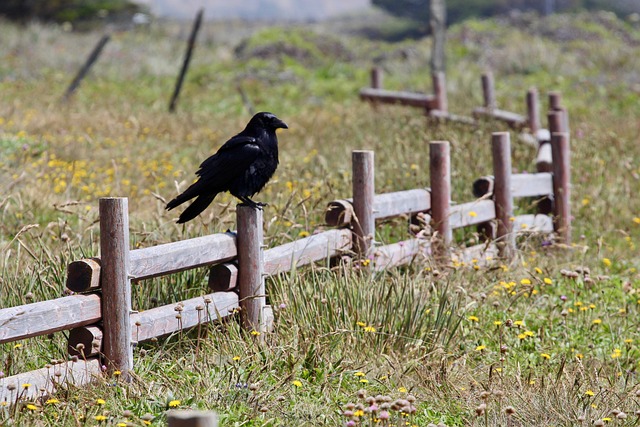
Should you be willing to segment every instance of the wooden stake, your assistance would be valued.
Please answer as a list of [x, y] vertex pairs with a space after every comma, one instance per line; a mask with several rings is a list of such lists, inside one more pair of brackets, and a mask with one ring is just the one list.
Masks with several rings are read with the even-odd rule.
[[353, 206], [355, 217], [353, 224], [354, 239], [353, 237], [354, 250], [359, 257], [365, 258], [369, 255], [375, 239], [375, 219], [373, 209], [375, 192], [374, 171], [374, 152], [354, 150], [352, 153], [352, 180]]
[[570, 156], [569, 137], [568, 133], [553, 133], [551, 142], [553, 161], [554, 209], [554, 229], [559, 235], [562, 242], [567, 245], [571, 243], [571, 220], [570, 197], [571, 193], [570, 184], [571, 180], [570, 165]]
[[488, 72], [483, 73], [481, 77], [483, 96], [484, 107], [490, 110], [496, 109], [496, 102], [494, 84], [494, 80], [493, 75], [491, 71], [486, 71]]
[[511, 159], [510, 136], [509, 132], [497, 132], [492, 134], [492, 149], [494, 180], [494, 197], [497, 226], [496, 238], [499, 240], [498, 245], [500, 256], [507, 258], [511, 258], [515, 253], [515, 240], [512, 232], [513, 202], [513, 198], [511, 190]]
[[448, 110], [448, 105], [446, 87], [446, 80], [444, 72], [437, 72], [432, 74], [432, 81], [434, 92], [436, 99], [436, 110], [447, 112]]
[[527, 111], [527, 115], [529, 130], [532, 135], [536, 135], [536, 133], [540, 128], [540, 122], [539, 103], [538, 92], [536, 88], [530, 88], [527, 93], [526, 97]]
[[69, 86], [66, 90], [63, 96], [62, 101], [67, 101], [73, 94], [87, 74], [92, 66], [100, 55], [104, 47], [110, 39], [110, 35], [106, 34], [100, 39], [92, 51], [84, 64], [72, 81]]
[[551, 91], [553, 92], [549, 92], [548, 96], [549, 100], [549, 110], [558, 110], [561, 108], [561, 104], [562, 100], [561, 93], [556, 91]]
[[376, 66], [372, 68], [371, 73], [371, 88], [380, 89], [384, 88], [383, 87], [383, 72], [382, 68]]
[[263, 242], [263, 210], [240, 204], [237, 208], [237, 236], [238, 258], [238, 282], [242, 322], [244, 327], [250, 331], [264, 332], [261, 327], [261, 312], [266, 303], [265, 289], [263, 271], [264, 265]]
[[129, 229], [128, 202], [127, 198], [101, 198], [99, 202], [101, 263], [102, 303], [103, 335], [104, 353], [108, 372], [120, 371], [123, 378], [129, 378], [129, 373], [133, 368], [133, 350], [131, 340], [131, 282], [129, 276]]
[[557, 133], [564, 132], [564, 127], [563, 112], [555, 110], [557, 111], [548, 111], [548, 121], [549, 131], [551, 135]]
[[441, 261], [449, 261], [449, 249], [452, 239], [452, 231], [450, 225], [450, 203], [451, 195], [450, 172], [450, 147], [448, 141], [430, 141], [430, 174], [431, 196], [431, 208], [432, 222], [437, 233], [437, 238], [433, 248], [435, 257]]
[[196, 38], [202, 21], [204, 10], [201, 8], [197, 13], [188, 42], [187, 48], [180, 73], [176, 82], [176, 85], [169, 104], [169, 112], [175, 112], [177, 102], [186, 73], [188, 69], [191, 58], [195, 45]]

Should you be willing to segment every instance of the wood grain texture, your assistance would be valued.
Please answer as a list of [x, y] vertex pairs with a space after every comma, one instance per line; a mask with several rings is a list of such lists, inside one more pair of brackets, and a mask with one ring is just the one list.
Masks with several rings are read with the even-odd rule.
[[481, 81], [483, 97], [483, 106], [488, 110], [493, 110], [497, 107], [496, 102], [494, 80], [493, 74], [490, 70], [481, 74]]
[[263, 271], [264, 266], [263, 239], [263, 210], [243, 205], [237, 205], [237, 241], [238, 263], [238, 285], [240, 300], [242, 322], [245, 329], [250, 330], [260, 331], [262, 309], [266, 304], [266, 300]]
[[536, 88], [530, 88], [527, 92], [526, 96], [527, 116], [527, 124], [529, 128], [530, 133], [535, 135], [540, 128], [540, 116], [539, 99], [538, 92]]
[[392, 91], [383, 89], [367, 88], [360, 89], [359, 95], [361, 100], [377, 103], [394, 104], [402, 105], [425, 108], [426, 109], [435, 109], [437, 105], [436, 96], [412, 92]]
[[478, 200], [474, 201], [452, 206], [450, 209], [450, 227], [454, 229], [478, 224], [495, 219], [495, 205], [493, 200]]
[[66, 287], [73, 292], [84, 292], [97, 289], [100, 287], [100, 259], [96, 257], [96, 258], [83, 259], [69, 263], [67, 267]]
[[382, 89], [383, 87], [383, 71], [381, 67], [373, 67], [371, 71], [371, 88], [376, 89]]
[[327, 260], [332, 257], [339, 255], [344, 251], [350, 250], [352, 235], [350, 231], [345, 229], [336, 229], [322, 232], [317, 234], [266, 250], [264, 253], [264, 272], [268, 275], [274, 275], [291, 270], [294, 267], [305, 265], [318, 261]]
[[344, 199], [340, 200], [336, 200], [329, 202], [325, 211], [325, 221], [329, 226], [340, 227], [350, 225], [354, 217], [352, 199]]
[[353, 246], [354, 250], [359, 257], [367, 257], [372, 246], [375, 240], [375, 220], [374, 213], [375, 179], [374, 152], [366, 150], [354, 150], [352, 153], [352, 183], [353, 205], [355, 217], [352, 223], [354, 235], [353, 240]]
[[450, 150], [448, 141], [433, 141], [429, 143], [430, 151], [430, 163], [429, 167], [430, 173], [431, 197], [431, 217], [434, 230], [438, 233], [433, 250], [436, 257], [442, 260], [448, 257], [448, 253], [452, 238], [450, 202], [451, 196], [450, 169]]
[[87, 295], [73, 295], [56, 299], [28, 304], [19, 306], [0, 309], [0, 344], [51, 333], [97, 322], [101, 317], [101, 303], [99, 295], [91, 294]]
[[391, 268], [412, 263], [415, 259], [422, 260], [427, 259], [431, 254], [431, 246], [429, 241], [418, 239], [411, 239], [400, 242], [377, 247], [375, 250], [373, 263], [375, 271], [380, 271]]
[[430, 110], [434, 109], [446, 112], [448, 111], [448, 103], [446, 83], [446, 77], [444, 72], [440, 71], [432, 73], [432, 82], [434, 93], [435, 99], [435, 103], [426, 106], [429, 111]]
[[[375, 219], [381, 219], [404, 215], [408, 215], [416, 213], [428, 211], [431, 207], [429, 190], [423, 189], [415, 189], [374, 195], [373, 208], [373, 214]], [[345, 199], [330, 202], [325, 213], [325, 222], [331, 226], [343, 226], [349, 224], [353, 217], [353, 210], [352, 199]]]
[[[85, 326], [72, 329], [69, 333], [68, 343], [67, 348], [69, 355], [73, 356], [75, 355], [83, 358], [93, 357], [99, 355], [102, 351], [102, 343], [103, 333], [101, 327], [94, 325], [90, 326]], [[80, 349], [78, 344], [82, 344], [85, 348]]]
[[169, 243], [141, 249], [132, 250], [130, 256], [130, 278], [135, 279], [144, 279], [177, 272], [196, 267], [228, 261], [237, 256], [236, 239], [232, 233], [220, 233], [186, 240]]
[[479, 119], [484, 118], [488, 118], [506, 123], [511, 127], [516, 129], [520, 129], [527, 125], [527, 119], [523, 116], [519, 114], [513, 112], [497, 109], [489, 109], [485, 107], [478, 107], [474, 109], [472, 114], [474, 118]]
[[230, 263], [217, 264], [209, 269], [208, 286], [211, 291], [216, 292], [225, 292], [236, 288], [238, 271], [237, 264], [229, 262]]
[[491, 147], [492, 145], [492, 158], [494, 178], [494, 193], [495, 213], [497, 224], [496, 233], [496, 237], [501, 244], [499, 247], [499, 252], [500, 256], [507, 258], [513, 257], [515, 253], [515, 240], [512, 231], [513, 203], [513, 197], [511, 191], [511, 157], [510, 134], [507, 132], [497, 132], [492, 134]]
[[551, 144], [548, 142], [544, 142], [539, 145], [538, 150], [536, 157], [536, 168], [537, 172], [546, 172], [548, 173], [552, 171], [552, 155]]
[[571, 210], [570, 206], [571, 188], [569, 133], [553, 133], [551, 144], [553, 152], [554, 212], [554, 229], [559, 235], [562, 242], [567, 245], [571, 243]]
[[429, 111], [428, 116], [434, 119], [441, 121], [445, 121], [465, 124], [472, 125], [476, 125], [477, 121], [472, 117], [465, 116], [451, 113], [447, 111], [443, 111], [435, 109]]
[[541, 214], [528, 214], [524, 215], [520, 215], [516, 217], [513, 226], [514, 233], [522, 234], [539, 232], [544, 233], [550, 233], [554, 231], [553, 220], [550, 216]]
[[552, 91], [548, 93], [549, 106], [549, 110], [557, 110], [561, 108], [562, 106], [562, 97], [560, 92], [554, 91]]
[[[239, 307], [237, 294], [233, 292], [215, 292], [201, 297], [197, 297], [174, 304], [158, 307], [131, 315], [132, 331], [131, 340], [135, 342], [145, 341], [149, 339], [173, 333], [183, 329], [191, 328], [199, 324], [218, 320], [228, 316]], [[181, 318], [176, 318], [177, 314]]]
[[129, 379], [129, 371], [133, 369], [133, 348], [131, 342], [131, 325], [130, 321], [131, 305], [131, 288], [129, 254], [129, 231], [128, 200], [124, 198], [101, 198], [99, 202], [100, 226], [100, 240], [102, 296], [102, 310], [104, 355], [108, 372], [121, 371], [123, 379]]
[[[18, 397], [23, 401], [32, 401], [41, 396], [46, 396], [54, 394], [59, 389], [64, 390], [69, 384], [78, 387], [86, 385], [92, 381], [102, 376], [101, 369], [101, 364], [97, 358], [93, 358], [85, 361], [81, 359], [76, 362], [71, 361], [7, 377], [0, 379], [0, 403], [5, 401], [11, 404], [16, 403]], [[22, 384], [31, 384], [26, 390], [22, 388]], [[17, 388], [12, 391], [6, 387], [12, 385]]]

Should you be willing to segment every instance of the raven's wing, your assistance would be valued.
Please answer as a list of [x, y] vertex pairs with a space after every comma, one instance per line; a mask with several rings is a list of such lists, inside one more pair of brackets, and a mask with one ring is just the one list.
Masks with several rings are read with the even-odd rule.
[[206, 196], [200, 201], [202, 202], [206, 199], [213, 199], [217, 193], [228, 190], [231, 183], [244, 173], [260, 154], [260, 148], [255, 138], [243, 136], [235, 136], [228, 141], [213, 155], [203, 161], [196, 173], [200, 178], [182, 193], [168, 203], [166, 209], [170, 210], [183, 203], [197, 196]]
[[200, 177], [201, 185], [214, 187], [220, 191], [227, 190], [230, 184], [245, 172], [260, 154], [261, 149], [256, 139], [252, 137], [242, 136], [236, 136], [228, 141], [212, 156], [201, 163], [199, 170], [195, 173]]

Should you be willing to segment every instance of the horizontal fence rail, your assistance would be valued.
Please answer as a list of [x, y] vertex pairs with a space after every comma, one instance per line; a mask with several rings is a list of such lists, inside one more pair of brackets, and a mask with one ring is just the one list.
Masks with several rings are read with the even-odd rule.
[[[430, 147], [431, 188], [375, 194], [373, 151], [355, 151], [352, 158], [354, 163], [353, 198], [331, 201], [324, 214], [327, 225], [337, 227], [266, 250], [262, 244], [262, 213], [243, 205], [238, 206], [238, 231], [216, 234], [129, 251], [127, 199], [118, 198], [101, 199], [101, 233], [122, 249], [108, 259], [99, 257], [75, 261], [68, 265], [66, 284], [71, 291], [82, 293], [47, 301], [0, 309], [0, 344], [69, 329], [68, 350], [71, 361], [0, 379], [0, 401], [14, 402], [54, 393], [63, 382], [82, 386], [100, 375], [122, 369], [122, 379], [133, 365], [133, 344], [229, 317], [239, 310], [245, 328], [265, 333], [273, 320], [271, 309], [266, 303], [264, 277], [289, 272], [299, 267], [348, 255], [355, 258], [358, 268], [368, 267], [372, 271], [380, 271], [419, 260], [474, 263], [499, 256], [512, 256], [493, 240], [467, 248], [451, 247], [452, 229], [503, 223], [497, 230], [489, 226], [488, 238], [506, 239], [515, 244], [515, 235], [532, 232], [555, 233], [564, 244], [570, 242], [570, 175], [568, 134], [555, 132], [550, 143], [554, 159], [552, 171], [529, 174], [511, 174], [509, 134], [496, 132], [492, 137], [495, 176], [485, 176], [473, 182], [473, 192], [477, 200], [451, 205], [449, 143], [445, 141], [431, 142]], [[140, 312], [130, 311], [131, 281], [138, 281], [209, 265], [209, 287], [212, 293]], [[394, 217], [406, 217], [413, 237], [403, 241], [382, 245], [376, 241], [375, 221]], [[523, 197], [547, 198], [553, 201], [553, 216], [538, 214], [511, 216], [510, 200]], [[126, 321], [117, 328], [106, 323], [104, 313], [114, 304], [113, 295], [125, 298], [119, 307]], [[105, 278], [105, 265], [116, 274], [115, 278]], [[14, 384], [32, 384], [27, 390], [12, 388]], [[111, 342], [112, 349], [106, 352], [105, 343]], [[110, 222], [114, 223], [114, 231], [107, 228]], [[428, 224], [423, 229], [417, 219]], [[109, 281], [110, 290], [103, 287]]]
[[73, 295], [52, 300], [37, 302], [19, 306], [0, 309], [0, 344], [52, 333], [94, 323], [101, 319], [101, 312], [100, 295]]

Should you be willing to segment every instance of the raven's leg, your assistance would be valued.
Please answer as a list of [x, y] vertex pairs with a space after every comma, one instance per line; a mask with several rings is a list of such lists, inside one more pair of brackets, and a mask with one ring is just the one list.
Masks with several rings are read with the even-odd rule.
[[236, 197], [239, 199], [245, 204], [255, 209], [263, 210], [262, 209], [263, 207], [268, 205], [267, 204], [260, 202], [255, 202], [248, 197], [246, 196], [242, 196], [240, 197]]

